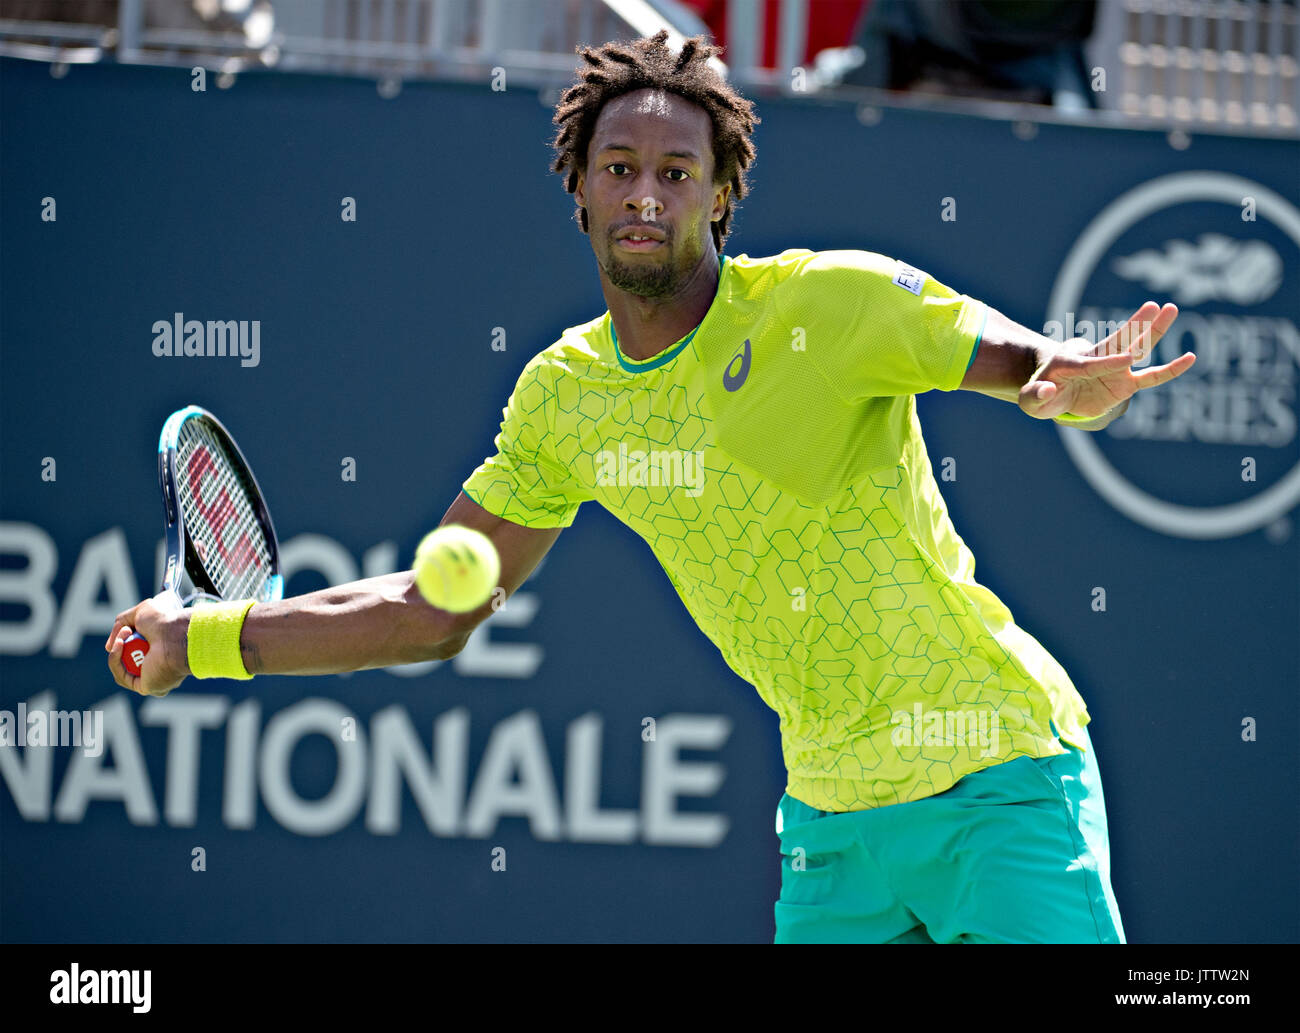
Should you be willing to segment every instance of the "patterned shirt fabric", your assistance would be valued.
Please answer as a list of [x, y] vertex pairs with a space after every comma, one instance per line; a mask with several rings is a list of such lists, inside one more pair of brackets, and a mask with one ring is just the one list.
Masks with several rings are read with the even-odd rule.
[[1019, 756], [1044, 757], [1064, 753], [1051, 727], [1076, 746], [1089, 719], [1083, 700], [1063, 669], [974, 575], [974, 557], [952, 525], [923, 441], [914, 395], [958, 388], [977, 347], [988, 309], [910, 266], [875, 252], [792, 249], [770, 258], [724, 257], [715, 299], [698, 328], [653, 358], [634, 362], [620, 351], [609, 313], [565, 333], [526, 364], [504, 411], [496, 449], [463, 484], [464, 493], [492, 514], [530, 528], [567, 528], [584, 500], [600, 503], [647, 542], [691, 615], [729, 664], [778, 715], [790, 795], [819, 810], [841, 812], [884, 806], [941, 793], [970, 772]]

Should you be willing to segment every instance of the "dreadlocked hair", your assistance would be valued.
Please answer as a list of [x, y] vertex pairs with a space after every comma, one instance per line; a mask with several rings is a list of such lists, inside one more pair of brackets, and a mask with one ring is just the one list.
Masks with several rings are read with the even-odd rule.
[[[756, 156], [751, 134], [758, 120], [751, 102], [739, 95], [707, 62], [720, 51], [701, 35], [685, 41], [676, 55], [667, 46], [668, 31], [661, 30], [653, 36], [624, 43], [613, 41], [596, 48], [581, 46], [577, 51], [586, 63], [575, 83], [562, 94], [552, 121], [559, 127], [553, 142], [557, 157], [552, 170], [565, 176], [565, 188], [570, 194], [576, 192], [579, 174], [585, 174], [588, 149], [598, 116], [606, 103], [620, 95], [648, 88], [676, 94], [706, 110], [713, 127], [714, 184], [730, 182], [731, 190], [722, 218], [712, 223], [713, 244], [720, 254], [729, 231], [735, 203], [746, 195], [746, 170]], [[579, 205], [576, 214], [583, 233], [588, 232], [587, 211]]]

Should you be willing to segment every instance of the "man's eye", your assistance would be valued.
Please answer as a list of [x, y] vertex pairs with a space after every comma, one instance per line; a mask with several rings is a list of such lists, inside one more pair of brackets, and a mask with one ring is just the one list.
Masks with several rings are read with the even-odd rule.
[[670, 170], [665, 174], [671, 177], [675, 173], [680, 174], [680, 178], [672, 181], [676, 182], [680, 182], [690, 177], [689, 174], [684, 170], [675, 168]]
[[628, 168], [624, 163], [615, 163], [608, 166], [606, 168], [617, 176], [622, 174], [618, 170]]

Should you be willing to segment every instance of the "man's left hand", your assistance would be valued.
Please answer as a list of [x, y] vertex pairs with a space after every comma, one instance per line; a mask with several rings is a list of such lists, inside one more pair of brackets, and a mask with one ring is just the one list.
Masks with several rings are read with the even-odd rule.
[[1063, 343], [1054, 354], [1047, 356], [1019, 393], [1018, 404], [1025, 413], [1038, 419], [1049, 419], [1068, 413], [1078, 416], [1100, 418], [1140, 390], [1161, 385], [1179, 376], [1195, 363], [1195, 353], [1187, 352], [1169, 363], [1134, 372], [1130, 367], [1148, 356], [1178, 315], [1178, 309], [1171, 302], [1161, 306], [1149, 301], [1136, 311], [1125, 324], [1104, 340], [1095, 344], [1084, 338], [1074, 338]]

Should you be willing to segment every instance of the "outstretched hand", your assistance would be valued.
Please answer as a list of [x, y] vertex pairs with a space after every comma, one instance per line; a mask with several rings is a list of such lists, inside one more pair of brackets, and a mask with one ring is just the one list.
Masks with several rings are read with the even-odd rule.
[[1195, 363], [1195, 353], [1187, 352], [1167, 364], [1134, 372], [1130, 367], [1148, 356], [1178, 315], [1178, 309], [1171, 303], [1160, 306], [1150, 301], [1139, 308], [1127, 322], [1104, 340], [1095, 344], [1082, 337], [1066, 341], [1051, 355], [1047, 357], [1019, 392], [1018, 404], [1025, 413], [1038, 419], [1050, 419], [1066, 413], [1084, 417], [1101, 417], [1140, 390], [1161, 385], [1182, 374]]

